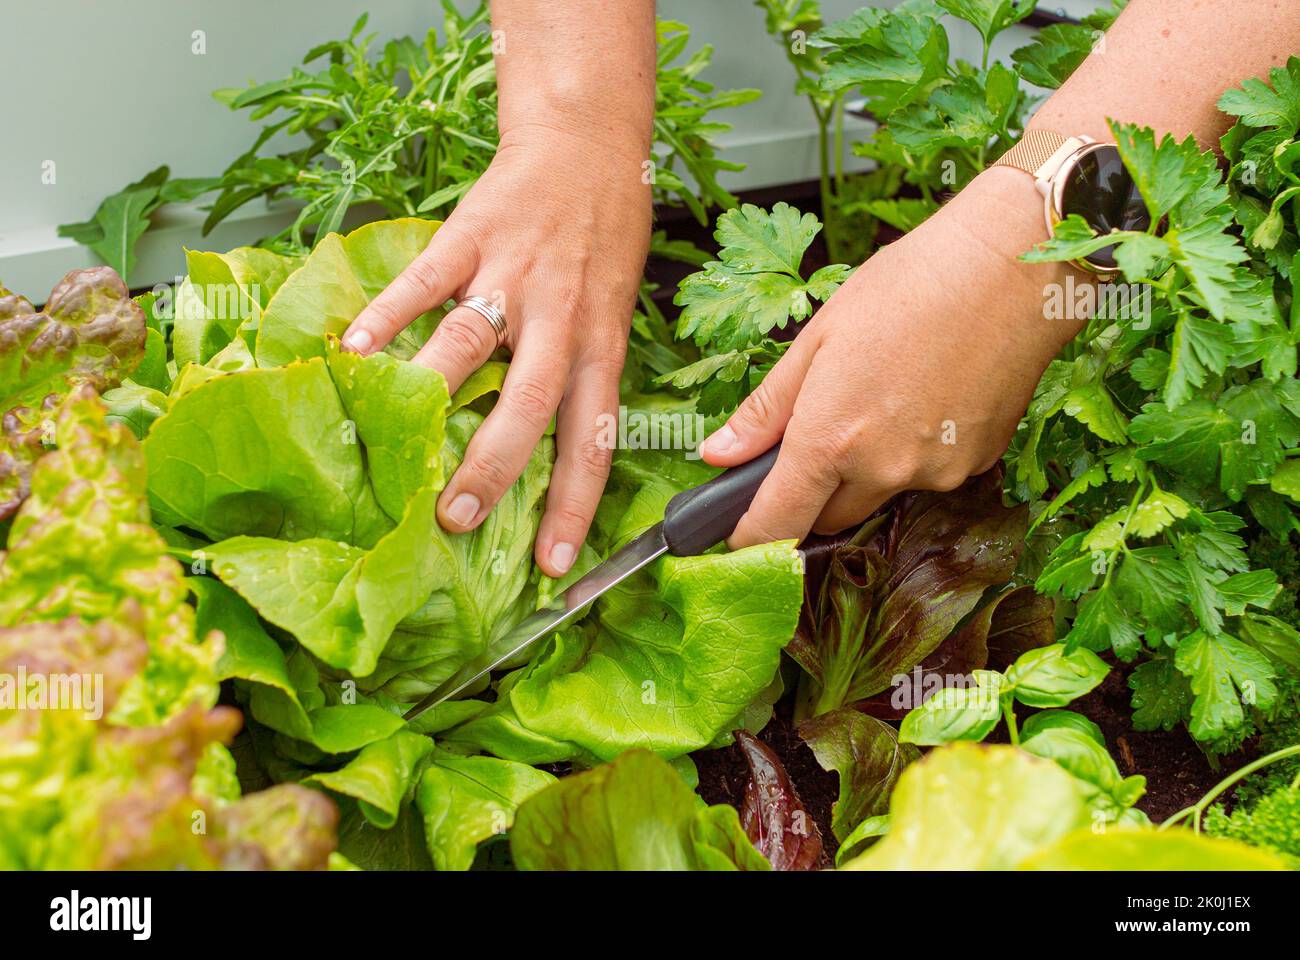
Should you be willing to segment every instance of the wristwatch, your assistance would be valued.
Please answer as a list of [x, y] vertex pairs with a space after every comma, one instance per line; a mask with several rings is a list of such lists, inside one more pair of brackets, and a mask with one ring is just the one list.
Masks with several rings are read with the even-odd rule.
[[[1026, 132], [1020, 142], [995, 162], [993, 166], [1008, 166], [1030, 174], [1044, 199], [1046, 228], [1051, 235], [1057, 224], [1072, 214], [1080, 215], [1099, 235], [1118, 230], [1146, 231], [1150, 225], [1150, 214], [1116, 147], [1085, 136], [1067, 137], [1051, 131], [1031, 130]], [[1071, 263], [1080, 268], [1108, 279], [1118, 272], [1112, 244]]]

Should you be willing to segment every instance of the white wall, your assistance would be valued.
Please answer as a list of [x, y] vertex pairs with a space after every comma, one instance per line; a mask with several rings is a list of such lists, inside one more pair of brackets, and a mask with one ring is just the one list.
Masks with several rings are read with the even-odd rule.
[[[178, 176], [215, 175], [250, 144], [257, 130], [244, 113], [233, 113], [210, 97], [212, 89], [281, 77], [317, 42], [344, 36], [361, 11], [371, 11], [369, 28], [382, 39], [407, 33], [420, 36], [442, 16], [432, 0], [0, 0], [0, 37], [6, 50], [5, 76], [0, 86], [0, 122], [5, 132], [0, 157], [0, 282], [40, 302], [64, 271], [94, 262], [94, 256], [55, 234], [56, 224], [88, 219], [103, 197], [163, 162]], [[694, 44], [715, 44], [714, 66], [705, 77], [721, 87], [757, 86], [765, 98], [725, 116], [737, 126], [724, 140], [729, 158], [748, 163], [750, 168], [723, 181], [731, 190], [811, 178], [816, 172], [815, 128], [804, 101], [792, 94], [793, 73], [764, 30], [761, 12], [748, 0], [660, 0], [659, 15], [691, 24]], [[130, 280], [135, 287], [173, 276], [182, 266], [182, 244], [222, 250], [277, 230], [285, 214], [252, 203], [206, 239], [198, 235], [201, 212], [170, 206], [139, 246], [140, 262]], [[976, 34], [957, 25], [952, 31], [956, 53], [970, 57], [979, 50]], [[839, 19], [863, 4], [854, 0], [822, 0], [825, 18]], [[202, 55], [194, 53], [194, 32], [202, 30], [206, 49]], [[44, 185], [41, 173], [52, 160], [56, 182]], [[1091, 6], [1090, 0], [1072, 0], [1072, 9]]]

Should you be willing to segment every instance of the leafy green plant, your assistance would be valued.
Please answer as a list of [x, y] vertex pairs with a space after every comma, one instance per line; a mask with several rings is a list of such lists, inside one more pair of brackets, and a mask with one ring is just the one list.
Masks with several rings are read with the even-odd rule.
[[[290, 198], [298, 207], [293, 223], [259, 244], [285, 254], [301, 254], [342, 226], [350, 211], [369, 208], [368, 216], [445, 218], [489, 165], [497, 148], [497, 92], [486, 3], [463, 15], [449, 0], [443, 3], [442, 38], [432, 29], [422, 41], [406, 36], [388, 41], [376, 52], [374, 35], [365, 33], [368, 15], [358, 18], [347, 38], [318, 45], [285, 78], [214, 92], [215, 99], [263, 124], [255, 142], [217, 178], [171, 179], [165, 165], [106, 199], [90, 222], [61, 226], [60, 233], [90, 247], [125, 277], [133, 267], [135, 242], [150, 228], [150, 216], [162, 203], [190, 201], [217, 191], [202, 229], [206, 234], [248, 202]], [[757, 90], [717, 91], [701, 77], [713, 54], [707, 44], [685, 57], [690, 31], [683, 23], [659, 21], [653, 191], [658, 202], [687, 206], [703, 225], [710, 207], [731, 207], [736, 201], [717, 181], [718, 173], [741, 168], [719, 157], [712, 137], [728, 127], [712, 118], [715, 111], [747, 103], [761, 95]], [[291, 146], [274, 154], [265, 150], [288, 136]]]
[[1300, 865], [1300, 786], [1287, 784], [1266, 794], [1249, 807], [1237, 807], [1229, 815], [1218, 806], [1211, 808], [1206, 817], [1204, 831], [1208, 836], [1226, 837], [1271, 850], [1286, 857], [1293, 866]]
[[[592, 535], [568, 581], [551, 582], [533, 565], [532, 545], [554, 456], [552, 439], [543, 439], [526, 470], [480, 529], [467, 536], [447, 537], [432, 514], [436, 496], [502, 388], [506, 364], [490, 362], [450, 398], [438, 373], [406, 362], [442, 315], [434, 310], [384, 352], [365, 359], [339, 351], [336, 337], [375, 294], [428, 244], [437, 223], [403, 218], [327, 238], [303, 261], [245, 247], [226, 254], [192, 253], [171, 329], [174, 374], [168, 392], [156, 391], [162, 413], [142, 424], [153, 520], [192, 570], [198, 620], [228, 640], [217, 676], [233, 682], [246, 709], [262, 768], [278, 780], [309, 781], [330, 790], [343, 803], [343, 852], [374, 866], [381, 854], [354, 846], [358, 820], [384, 831], [399, 857], [403, 825], [415, 817], [432, 864], [462, 870], [530, 793], [550, 782], [533, 764], [607, 761], [638, 747], [671, 759], [729, 738], [733, 729], [763, 726], [780, 691], [779, 654], [795, 628], [802, 581], [792, 543], [692, 558], [671, 558], [603, 598], [591, 615], [500, 681], [491, 700], [475, 696], [443, 705], [407, 728], [401, 709], [483, 654], [493, 640], [608, 552], [646, 527], [674, 493], [710, 477], [710, 469], [672, 450], [619, 450]], [[663, 395], [628, 399], [692, 416], [690, 402]], [[239, 290], [223, 302], [240, 320], [211, 309], [209, 286]]]
[[[1058, 542], [1036, 580], [1040, 591], [1079, 603], [1066, 641], [1070, 648], [1111, 649], [1124, 662], [1142, 661], [1130, 677], [1139, 729], [1187, 722], [1198, 740], [1228, 746], [1250, 711], [1269, 712], [1276, 702], [1278, 673], [1293, 673], [1300, 636], [1289, 625], [1255, 611], [1269, 609], [1279, 589], [1274, 571], [1250, 568], [1242, 534], [1249, 516], [1283, 538], [1297, 523], [1286, 498], [1300, 434], [1300, 389], [1297, 385], [1290, 268], [1279, 270], [1275, 246], [1257, 247], [1258, 226], [1272, 215], [1223, 180], [1213, 154], [1201, 153], [1193, 141], [1157, 140], [1150, 131], [1116, 124], [1113, 135], [1156, 224], [1149, 232], [1096, 236], [1076, 217], [1058, 226], [1055, 237], [1025, 259], [1060, 260], [1113, 243], [1124, 278], [1139, 289], [1143, 310], [1104, 307], [1043, 377], [1012, 451], [1016, 492], [1023, 497], [1052, 496], [1035, 517], [1035, 527]], [[1238, 129], [1226, 139], [1232, 157], [1246, 135]], [[1224, 97], [1225, 108], [1239, 108], [1234, 97]]]
[[0, 287], [0, 522], [14, 514], [28, 495], [33, 464], [53, 441], [53, 413], [66, 394], [83, 385], [100, 392], [114, 386], [145, 359], [151, 339], [142, 310], [131, 300], [121, 279], [110, 269], [103, 267], [70, 271], [55, 287], [40, 312], [25, 298]]
[[[1016, 567], [1027, 517], [1025, 509], [1003, 507], [998, 473], [992, 472], [973, 479], [950, 493], [907, 493], [896, 498], [815, 566], [809, 563], [804, 610], [788, 652], [803, 670], [796, 713], [800, 718], [816, 716], [885, 692], [920, 666], [962, 673], [987, 665], [989, 635], [998, 629], [999, 608], [1008, 595], [999, 596], [960, 630], [959, 625], [979, 608], [987, 589], [1005, 585]], [[1050, 641], [1050, 616], [1017, 619], [1021, 642], [1032, 645]], [[1013, 601], [1000, 611], [1005, 615], [1018, 606]]]
[[[974, 670], [965, 686], [946, 686], [908, 713], [900, 726], [899, 738], [902, 742], [933, 746], [957, 741], [983, 741], [1004, 721], [1011, 744], [1039, 757], [1055, 761], [1078, 780], [1085, 799], [1103, 823], [1147, 823], [1146, 816], [1132, 807], [1145, 792], [1145, 776], [1122, 776], [1106, 748], [1105, 739], [1096, 724], [1074, 711], [1061, 709], [1098, 686], [1111, 669], [1097, 656], [1084, 648], [1070, 652], [1060, 643], [1025, 651], [1006, 671]], [[1016, 720], [1016, 703], [1040, 709], [1021, 724]]]
[[[843, 20], [825, 26], [816, 0], [755, 0], [764, 13], [767, 30], [780, 42], [797, 75], [796, 91], [806, 96], [818, 128], [820, 197], [830, 261], [860, 262], [877, 247], [881, 223], [901, 232], [912, 229], [937, 208], [939, 197], [955, 192], [1017, 140], [1033, 98], [1021, 90], [1021, 81], [1055, 89], [1076, 68], [1125, 4], [1121, 0], [1075, 24], [1057, 24], [1042, 31], [1012, 55], [1013, 66], [989, 60], [993, 39], [1031, 14], [1037, 4], [1028, 0], [909, 0], [892, 8], [866, 7]], [[848, 175], [843, 167], [847, 98], [865, 97], [862, 109], [879, 124], [871, 138], [853, 145], [853, 152], [876, 163], [874, 171]], [[950, 37], [942, 19], [945, 13], [967, 22], [981, 34], [982, 52], [980, 65], [950, 59]]]
[[[749, 394], [784, 351], [785, 344], [766, 335], [811, 316], [809, 297], [824, 302], [851, 273], [842, 261], [858, 263], [876, 249], [880, 224], [908, 232], [938, 208], [939, 198], [959, 189], [1018, 139], [1033, 98], [1023, 91], [1021, 79], [1056, 88], [1074, 70], [1124, 5], [1121, 1], [1075, 25], [1057, 25], [1015, 53], [1016, 69], [988, 60], [992, 39], [1033, 12], [1033, 3], [912, 0], [891, 9], [867, 7], [839, 22], [824, 27], [816, 0], [758, 0], [769, 33], [778, 39], [798, 77], [796, 89], [807, 96], [818, 126], [821, 211], [829, 263], [804, 280], [800, 264], [823, 227], [814, 216], [778, 203], [767, 213], [756, 208], [724, 213], [717, 221], [719, 260], [683, 281], [674, 302], [683, 308], [677, 337], [692, 339], [702, 352], [699, 361], [675, 365], [660, 352], [657, 384], [699, 391], [702, 414], [727, 413]], [[849, 175], [842, 169], [845, 99], [856, 92], [879, 125], [870, 139], [854, 146], [855, 152], [876, 162], [874, 171]], [[984, 40], [981, 67], [950, 59], [945, 12], [969, 21]]]
[[[147, 520], [143, 458], [139, 445], [123, 426], [106, 423], [103, 408], [90, 384], [81, 384], [48, 411], [55, 421], [54, 448], [39, 458], [31, 475], [31, 495], [18, 510], [0, 556], [0, 745], [6, 789], [0, 815], [0, 867], [4, 869], [321, 869], [331, 861], [337, 813], [321, 794], [289, 783], [242, 797], [228, 745], [241, 722], [237, 711], [217, 703], [216, 659], [221, 655], [221, 638], [199, 632], [180, 568]], [[13, 698], [34, 696], [33, 683], [13, 683], [23, 673], [52, 682], [60, 675], [97, 677], [97, 694], [82, 686], [80, 702], [51, 698], [24, 704]], [[192, 829], [201, 816], [204, 830]]]
[[1183, 829], [1158, 830], [1136, 823], [1122, 828], [1099, 826], [1085, 786], [1058, 764], [1009, 746], [956, 743], [938, 748], [903, 772], [891, 801], [887, 834], [843, 867], [852, 870], [948, 869], [1093, 870], [1285, 870], [1279, 857], [1232, 840], [1211, 839]]
[[719, 215], [714, 236], [721, 247], [716, 261], [705, 262], [701, 271], [684, 278], [673, 301], [682, 308], [677, 325], [677, 337], [694, 341], [703, 355], [699, 360], [662, 375], [654, 382], [701, 393], [697, 408], [704, 415], [733, 410], [783, 354], [786, 345], [771, 338], [771, 332], [805, 320], [813, 313], [812, 300], [825, 302], [852, 272], [842, 263], [820, 268], [805, 280], [801, 261], [822, 226], [813, 214], [804, 214], [784, 203], [776, 203], [770, 212], [748, 204]]
[[157, 208], [167, 203], [192, 201], [214, 189], [220, 181], [215, 178], [171, 178], [169, 168], [164, 164], [103, 200], [89, 222], [59, 225], [58, 235], [72, 239], [93, 251], [123, 278], [129, 278], [134, 268], [136, 243], [150, 225], [150, 217]]
[[632, 751], [597, 769], [567, 777], [525, 801], [519, 810], [510, 841], [514, 863], [523, 870], [599, 870], [768, 871], [771, 866], [745, 835], [734, 807], [724, 805], [704, 806], [681, 776], [662, 760], [647, 751]]

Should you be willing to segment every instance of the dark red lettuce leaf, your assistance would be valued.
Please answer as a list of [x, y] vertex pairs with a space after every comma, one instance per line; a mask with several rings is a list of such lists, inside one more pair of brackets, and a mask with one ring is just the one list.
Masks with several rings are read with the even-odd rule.
[[741, 824], [750, 840], [777, 871], [805, 871], [817, 868], [823, 850], [820, 830], [803, 805], [781, 761], [771, 749], [747, 731], [739, 730], [735, 733], [736, 741], [750, 769], [750, 779], [746, 787], [741, 809]]
[[981, 607], [919, 664], [891, 685], [889, 689], [852, 705], [855, 709], [881, 719], [900, 721], [907, 712], [946, 684], [946, 679], [957, 675], [966, 676], [978, 669], [1004, 670], [1024, 651], [1052, 643], [1055, 637], [1054, 600], [1037, 595], [1032, 586], [1021, 586], [1003, 592]]
[[991, 604], [994, 608], [987, 633], [988, 668], [1004, 672], [1020, 655], [1031, 649], [1051, 644], [1055, 641], [1056, 631], [1054, 619], [1055, 603], [1052, 598], [1041, 596], [1030, 586], [1022, 586], [1002, 594]]
[[839, 797], [832, 808], [832, 831], [840, 843], [866, 818], [887, 813], [890, 794], [904, 768], [921, 755], [914, 745], [899, 743], [897, 730], [888, 724], [851, 708], [842, 708], [805, 721], [799, 725], [798, 732], [812, 750], [823, 769], [839, 773]]
[[947, 493], [913, 492], [897, 496], [850, 538], [814, 555], [807, 571], [805, 609], [788, 651], [808, 675], [801, 687], [798, 715], [815, 716], [888, 690], [895, 675], [906, 674], [932, 654], [976, 606], [987, 589], [1010, 579], [1023, 549], [1027, 520], [1027, 507], [1006, 508], [1001, 501], [1001, 468], [996, 468]]

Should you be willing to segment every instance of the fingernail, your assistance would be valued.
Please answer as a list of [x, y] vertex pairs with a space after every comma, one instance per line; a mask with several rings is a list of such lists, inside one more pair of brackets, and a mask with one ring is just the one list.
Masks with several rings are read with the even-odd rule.
[[374, 338], [368, 330], [362, 329], [357, 329], [348, 334], [343, 341], [344, 348], [356, 353], [364, 354], [373, 346]]
[[461, 526], [468, 526], [472, 523], [480, 508], [480, 500], [474, 495], [467, 493], [461, 493], [454, 498], [447, 509], [447, 515], [452, 521]]
[[549, 556], [552, 565], [561, 576], [570, 569], [576, 557], [576, 551], [574, 545], [564, 542], [559, 542], [552, 546]]
[[736, 444], [738, 438], [733, 430], [725, 425], [704, 441], [705, 453], [716, 455], [724, 454]]

